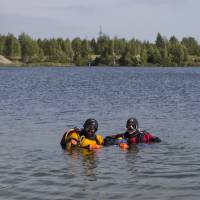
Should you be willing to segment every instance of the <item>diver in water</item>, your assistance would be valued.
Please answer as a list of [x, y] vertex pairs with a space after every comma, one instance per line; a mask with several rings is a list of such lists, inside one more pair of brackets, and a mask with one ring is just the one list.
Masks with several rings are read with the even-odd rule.
[[106, 146], [109, 145], [118, 144], [120, 145], [124, 143], [131, 144], [146, 143], [157, 142], [161, 142], [161, 139], [158, 137], [154, 136], [150, 133], [144, 130], [140, 130], [138, 120], [134, 118], [130, 118], [127, 120], [126, 127], [126, 131], [123, 133], [118, 134], [105, 137], [104, 139], [104, 143]]
[[71, 129], [64, 133], [60, 143], [62, 148], [65, 149], [70, 149], [73, 147], [79, 147], [91, 149], [96, 149], [100, 148], [104, 141], [102, 136], [96, 133], [98, 129], [98, 122], [94, 119], [87, 119], [84, 124], [83, 127], [84, 128], [77, 128]]
[[144, 130], [140, 130], [139, 128], [139, 124], [137, 120], [138, 119], [133, 118], [129, 118], [127, 121], [126, 126], [127, 130], [126, 131], [123, 135], [123, 138], [126, 139], [129, 144], [134, 143], [134, 144], [141, 143], [146, 143], [157, 142], [161, 142], [160, 138], [156, 136], [154, 136], [150, 133]]

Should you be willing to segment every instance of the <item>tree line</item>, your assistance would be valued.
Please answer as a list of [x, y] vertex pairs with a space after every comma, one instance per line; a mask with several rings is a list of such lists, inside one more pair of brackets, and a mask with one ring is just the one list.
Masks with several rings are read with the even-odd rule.
[[200, 46], [195, 38], [191, 37], [185, 37], [180, 41], [174, 36], [172, 36], [168, 39], [159, 33], [157, 35], [154, 43], [147, 41], [141, 41], [134, 38], [130, 40], [116, 37], [112, 38], [104, 34], [100, 35], [97, 39], [82, 39], [78, 37], [71, 40], [69, 39], [58, 38], [44, 39], [34, 39], [26, 33], [22, 33], [17, 37], [10, 33], [6, 35], [0, 35], [0, 54], [13, 61], [29, 64], [30, 63], [60, 63], [64, 65], [87, 66], [85, 65], [98, 66], [102, 65], [111, 66], [144, 66], [148, 65], [167, 66], [181, 66], [200, 65]]

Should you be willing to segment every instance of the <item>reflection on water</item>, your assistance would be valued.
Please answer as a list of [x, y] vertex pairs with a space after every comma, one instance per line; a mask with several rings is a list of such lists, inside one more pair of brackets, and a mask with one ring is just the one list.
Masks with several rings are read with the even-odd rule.
[[[40, 200], [53, 199], [65, 200], [74, 199], [142, 199], [161, 199], [165, 200], [174, 199], [199, 199], [200, 193], [200, 144], [198, 137], [200, 126], [200, 68], [194, 68], [106, 68], [102, 67], [98, 68], [60, 68], [56, 67], [48, 68], [12, 68], [0, 68], [0, 138], [1, 142], [0, 149], [0, 198], [6, 200], [22, 199], [31, 200], [36, 199]], [[69, 129], [75, 126], [82, 127], [84, 121], [88, 118], [95, 118], [100, 123], [98, 132], [104, 136], [124, 131], [126, 120], [132, 116], [138, 118], [141, 127], [163, 139], [160, 144], [148, 144], [133, 145], [129, 150], [123, 150], [116, 146], [105, 147], [97, 151], [91, 151], [84, 149], [75, 149], [69, 152], [62, 150], [59, 144], [65, 128]]]
[[98, 154], [101, 153], [101, 149], [91, 150], [82, 148], [72, 148], [74, 149], [66, 150], [66, 151], [69, 156], [70, 156], [73, 161], [80, 160], [82, 161], [82, 166], [83, 172], [81, 173], [85, 176], [91, 177], [90, 178], [90, 180], [96, 180], [95, 169], [96, 167], [97, 169], [98, 161]]

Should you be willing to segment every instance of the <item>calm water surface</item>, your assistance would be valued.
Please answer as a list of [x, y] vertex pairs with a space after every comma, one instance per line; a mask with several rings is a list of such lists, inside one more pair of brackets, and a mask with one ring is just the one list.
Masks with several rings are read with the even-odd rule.
[[[199, 199], [200, 195], [200, 111], [200, 68], [100, 68], [60, 68], [56, 67], [48, 68], [13, 68], [0, 68], [0, 199], [7, 200], [23, 199], [30, 200], [36, 199], [41, 200], [54, 199], [58, 200], [79, 199], [160, 199], [164, 200], [173, 199]], [[82, 126], [85, 120], [91, 117], [97, 119], [99, 123], [99, 132], [104, 136], [108, 134], [119, 132], [124, 130], [126, 119], [132, 116], [138, 118], [141, 127], [162, 138], [162, 143], [149, 145], [141, 144], [123, 152], [116, 146], [107, 147], [95, 152], [81, 151], [65, 152], [60, 148], [59, 143], [65, 128], [71, 128], [75, 126]]]

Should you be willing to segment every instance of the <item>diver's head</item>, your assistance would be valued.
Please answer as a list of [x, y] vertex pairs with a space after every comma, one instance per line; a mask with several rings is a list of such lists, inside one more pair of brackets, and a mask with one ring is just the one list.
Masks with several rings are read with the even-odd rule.
[[130, 131], [135, 131], [139, 128], [139, 124], [137, 119], [133, 118], [129, 118], [127, 121], [126, 126], [127, 130]]
[[84, 124], [85, 125], [83, 125], [86, 138], [93, 139], [95, 138], [95, 134], [98, 129], [98, 122], [94, 119], [87, 119]]

